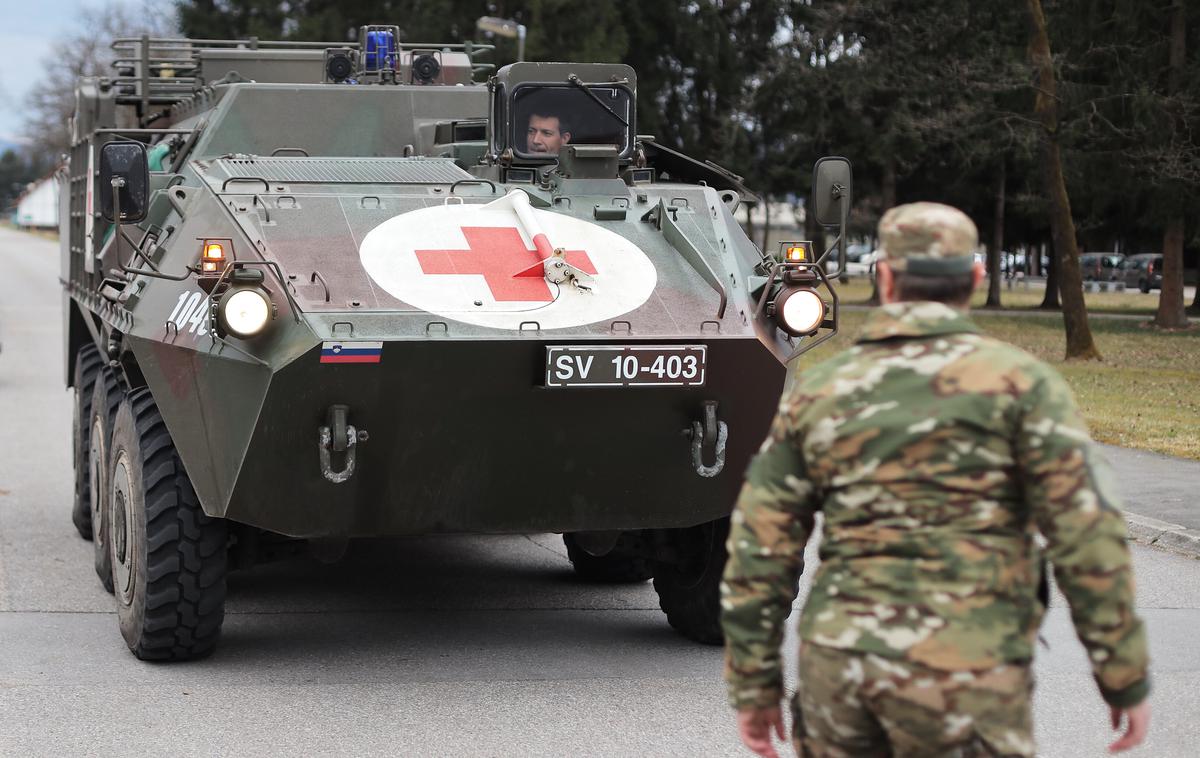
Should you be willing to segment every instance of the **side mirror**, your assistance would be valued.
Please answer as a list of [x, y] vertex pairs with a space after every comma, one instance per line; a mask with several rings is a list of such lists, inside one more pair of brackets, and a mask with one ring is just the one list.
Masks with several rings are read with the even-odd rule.
[[852, 183], [852, 169], [849, 160], [843, 157], [825, 157], [818, 160], [814, 167], [813, 190], [813, 212], [816, 222], [822, 226], [839, 226], [842, 221], [842, 202], [848, 207], [851, 201]]
[[108, 142], [101, 148], [98, 191], [102, 216], [109, 222], [135, 223], [144, 219], [146, 215], [149, 195], [149, 171], [145, 144], [133, 141]]

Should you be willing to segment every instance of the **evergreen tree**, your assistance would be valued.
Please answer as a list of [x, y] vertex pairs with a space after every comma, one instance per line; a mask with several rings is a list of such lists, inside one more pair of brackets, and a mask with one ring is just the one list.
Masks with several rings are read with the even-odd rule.
[[1058, 41], [1062, 87], [1062, 142], [1082, 239], [1095, 249], [1109, 249], [1118, 244], [1126, 253], [1161, 249], [1166, 265], [1156, 324], [1173, 329], [1186, 323], [1183, 308], [1183, 254], [1189, 230], [1186, 216], [1200, 203], [1200, 140], [1195, 127], [1200, 121], [1200, 16], [1187, 12], [1183, 0], [1148, 3], [1137, 0], [1059, 0], [1048, 8], [1052, 33]]
[[30, 168], [24, 160], [13, 149], [7, 149], [0, 156], [0, 210], [6, 210], [24, 190], [27, 184], [35, 178], [31, 173]]

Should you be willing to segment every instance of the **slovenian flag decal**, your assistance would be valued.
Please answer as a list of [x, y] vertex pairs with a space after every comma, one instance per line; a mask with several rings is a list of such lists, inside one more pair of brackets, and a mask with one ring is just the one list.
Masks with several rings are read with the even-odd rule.
[[379, 342], [322, 342], [320, 363], [380, 363], [383, 343]]

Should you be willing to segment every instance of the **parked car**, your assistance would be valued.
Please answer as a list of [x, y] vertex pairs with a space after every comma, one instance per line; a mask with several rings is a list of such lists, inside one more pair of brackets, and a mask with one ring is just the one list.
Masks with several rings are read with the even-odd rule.
[[1011, 276], [1016, 272], [1025, 270], [1025, 254], [1020, 252], [1002, 251], [1000, 257], [1000, 271], [1007, 276]]
[[849, 259], [847, 263], [847, 275], [851, 276], [864, 275], [868, 275], [872, 273], [872, 269], [878, 258], [879, 250], [871, 250], [868, 252], [860, 253], [857, 259]]
[[1155, 254], [1141, 254], [1126, 257], [1120, 265], [1119, 271], [1120, 275], [1119, 280], [1124, 282], [1127, 287], [1137, 287], [1142, 293], [1147, 293], [1154, 289], [1162, 289], [1162, 272], [1163, 260], [1161, 255]]
[[859, 243], [847, 244], [847, 258], [848, 262], [856, 263], [860, 262], [863, 257], [871, 254], [873, 250], [871, 245]]
[[1080, 256], [1082, 275], [1084, 281], [1114, 281], [1120, 279], [1120, 266], [1125, 256], [1118, 253], [1109, 253], [1089, 252]]

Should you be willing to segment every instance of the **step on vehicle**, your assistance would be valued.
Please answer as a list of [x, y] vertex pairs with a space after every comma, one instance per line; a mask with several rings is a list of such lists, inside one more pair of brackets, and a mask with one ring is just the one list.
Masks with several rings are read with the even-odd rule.
[[670, 625], [699, 642], [719, 643], [718, 593], [730, 513], [748, 460], [764, 438], [791, 360], [836, 333], [839, 305], [824, 263], [844, 254], [852, 175], [845, 158], [823, 158], [815, 168], [811, 213], [839, 236], [824, 253], [803, 240], [760, 252], [732, 215], [751, 195], [738, 176], [637, 133], [636, 72], [616, 64], [517, 63], [492, 72], [482, 45], [404, 46], [394, 25], [361, 28], [357, 44], [121, 39], [113, 77], [79, 79], [62, 228], [66, 377], [75, 394], [75, 526], [95, 547], [96, 572], [116, 598], [121, 633], [135, 656], [177, 661], [204, 656], [216, 647], [223, 617], [227, 573], [306, 540], [325, 552], [351, 538], [442, 533], [562, 533], [574, 570], [587, 582], [653, 582]]

